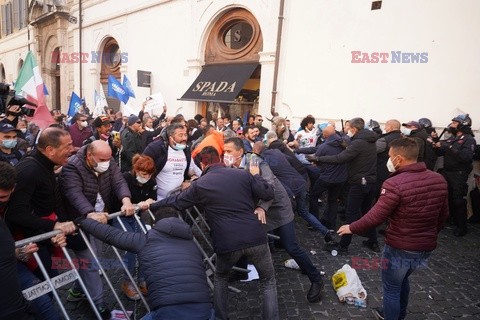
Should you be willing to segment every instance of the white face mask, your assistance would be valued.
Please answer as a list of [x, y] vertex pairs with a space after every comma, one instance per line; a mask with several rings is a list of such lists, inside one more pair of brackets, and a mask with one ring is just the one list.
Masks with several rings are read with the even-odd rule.
[[153, 128], [145, 127], [145, 130], [148, 131], [152, 132], [155, 130]]
[[404, 135], [409, 136], [410, 136], [412, 129], [406, 128], [404, 128], [403, 131]]
[[21, 128], [20, 131], [25, 134], [27, 132], [27, 128]]
[[395, 165], [394, 165], [392, 160], [390, 159], [392, 158], [389, 158], [386, 165], [389, 172], [393, 173], [396, 170]]
[[347, 134], [351, 139], [354, 135], [354, 133], [353, 132], [349, 130]]
[[136, 179], [140, 184], [144, 184], [148, 182], [150, 179], [151, 178], [147, 178], [149, 179], [142, 177], [138, 175], [137, 174]]
[[103, 173], [105, 172], [109, 169], [110, 161], [105, 161], [103, 162], [97, 162], [97, 166], [95, 167], [94, 168], [95, 171], [99, 173]]
[[235, 163], [240, 157], [237, 157], [227, 154], [224, 155], [224, 161], [223, 159], [224, 164], [228, 167], [232, 167]]
[[82, 121], [81, 123], [80, 121], [80, 126], [84, 128], [86, 128], [88, 125], [87, 121]]

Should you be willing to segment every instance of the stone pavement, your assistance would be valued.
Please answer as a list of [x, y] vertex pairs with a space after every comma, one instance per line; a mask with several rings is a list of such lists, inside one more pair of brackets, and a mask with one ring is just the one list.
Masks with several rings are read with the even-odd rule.
[[[411, 288], [407, 319], [452, 319], [456, 318], [473, 319], [480, 319], [480, 225], [470, 225], [469, 234], [462, 238], [457, 238], [452, 235], [452, 227], [448, 226], [439, 234], [438, 247], [429, 259], [428, 269], [415, 271], [410, 277]], [[296, 222], [296, 230], [300, 245], [308, 252], [315, 251], [310, 255], [315, 265], [326, 273], [324, 294], [321, 302], [312, 304], [307, 302], [306, 295], [310, 284], [307, 277], [299, 271], [285, 268], [282, 263], [291, 257], [283, 250], [278, 248], [273, 254], [276, 273], [279, 306], [281, 319], [374, 319], [370, 308], [382, 305], [382, 293], [380, 269], [356, 270], [368, 294], [368, 306], [364, 309], [340, 303], [332, 287], [331, 276], [346, 263], [351, 264], [351, 257], [360, 257], [366, 259], [380, 258], [382, 254], [377, 254], [361, 246], [362, 237], [354, 236], [348, 256], [331, 256], [329, 252], [322, 251], [323, 239], [319, 234], [308, 229], [306, 223], [297, 217]], [[234, 286], [242, 290], [241, 294], [229, 293], [230, 320], [261, 319], [261, 294], [258, 281], [244, 283], [236, 282]], [[65, 302], [71, 319], [94, 319], [87, 302], [75, 303]], [[135, 304], [127, 300], [120, 290], [121, 272], [110, 272], [114, 285], [125, 304], [127, 310], [134, 310]], [[105, 295], [108, 308], [119, 309], [111, 293]], [[145, 308], [137, 301], [137, 320], [145, 314]], [[113, 257], [112, 251], [104, 253], [109, 257]], [[379, 235], [379, 240], [383, 247], [383, 237]], [[64, 298], [66, 293], [62, 289]]]

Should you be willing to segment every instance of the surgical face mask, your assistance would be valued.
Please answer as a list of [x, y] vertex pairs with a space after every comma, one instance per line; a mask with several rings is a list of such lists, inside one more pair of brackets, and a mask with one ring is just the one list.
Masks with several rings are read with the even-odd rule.
[[25, 134], [27, 132], [27, 128], [21, 128], [20, 131]]
[[87, 121], [83, 121], [79, 124], [84, 128], [86, 128], [88, 125]]
[[145, 130], [148, 131], [152, 132], [155, 130], [153, 128], [145, 127]]
[[351, 139], [354, 135], [354, 133], [353, 132], [349, 130], [347, 134]]
[[402, 130], [405, 136], [410, 136], [410, 135], [412, 131], [412, 129], [407, 128], [403, 128], [403, 130]]
[[102, 162], [97, 162], [97, 166], [93, 169], [99, 173], [103, 173], [107, 171], [109, 169], [110, 161], [106, 161]]
[[15, 148], [17, 144], [17, 140], [3, 140], [2, 145], [3, 148], [7, 149], [11, 149]]
[[392, 158], [389, 158], [386, 165], [389, 172], [393, 173], [396, 170], [395, 165], [394, 165], [392, 160], [390, 159]]
[[187, 144], [183, 144], [175, 143], [174, 149], [178, 151], [182, 151], [182, 150], [186, 149], [187, 146], [185, 145]]
[[148, 182], [150, 179], [151, 178], [147, 178], [149, 179], [142, 177], [138, 175], [137, 174], [136, 179], [140, 184], [144, 184]]
[[224, 156], [224, 161], [223, 159], [224, 164], [228, 167], [232, 167], [239, 158], [241, 158], [241, 156], [236, 157], [232, 155], [226, 154]]

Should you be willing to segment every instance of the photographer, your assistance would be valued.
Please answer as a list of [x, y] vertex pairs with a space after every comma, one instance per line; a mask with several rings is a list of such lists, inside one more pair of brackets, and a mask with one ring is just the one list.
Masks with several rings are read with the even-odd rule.
[[1, 121], [2, 123], [6, 123], [16, 127], [18, 123], [19, 116], [24, 115], [32, 117], [36, 109], [29, 108], [24, 105], [28, 105], [26, 104], [36, 107], [36, 104], [27, 100], [26, 98], [15, 94], [15, 91], [10, 89], [9, 85], [2, 84], [0, 87], [0, 110], [5, 111], [6, 118]]

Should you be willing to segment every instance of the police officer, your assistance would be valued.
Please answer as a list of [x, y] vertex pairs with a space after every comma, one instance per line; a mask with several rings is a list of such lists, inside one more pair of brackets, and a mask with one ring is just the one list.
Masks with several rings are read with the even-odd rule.
[[467, 231], [467, 203], [466, 198], [468, 189], [467, 182], [469, 174], [472, 170], [473, 155], [476, 143], [471, 128], [472, 121], [468, 114], [460, 114], [454, 118], [448, 128], [448, 132], [453, 136], [445, 141], [438, 142], [434, 145], [436, 154], [444, 156], [444, 169], [442, 173], [448, 184], [449, 200], [449, 208], [452, 221], [457, 226], [454, 231], [454, 235], [458, 237], [466, 235]]

